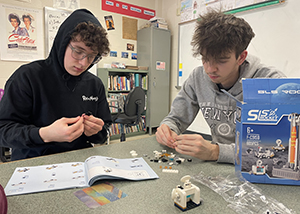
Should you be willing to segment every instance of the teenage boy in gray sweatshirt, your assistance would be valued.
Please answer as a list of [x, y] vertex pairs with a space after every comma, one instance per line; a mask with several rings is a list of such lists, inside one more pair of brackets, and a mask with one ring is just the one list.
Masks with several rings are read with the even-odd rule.
[[[275, 78], [286, 77], [283, 73], [273, 68], [264, 66], [257, 57], [248, 55], [247, 48], [251, 40], [255, 36], [250, 26], [244, 19], [238, 18], [233, 15], [215, 11], [202, 15], [197, 23], [192, 40], [193, 52], [194, 57], [201, 56], [203, 66], [196, 67], [184, 83], [182, 88], [174, 100], [169, 115], [164, 118], [156, 132], [156, 138], [159, 143], [175, 149], [179, 153], [192, 156], [203, 160], [207, 160], [230, 163], [234, 163], [235, 124], [236, 102], [220, 90], [223, 89], [239, 100], [243, 100], [242, 86], [241, 82], [242, 78]], [[212, 142], [206, 141], [200, 134], [182, 134], [194, 120], [200, 109], [211, 130], [212, 138]]]

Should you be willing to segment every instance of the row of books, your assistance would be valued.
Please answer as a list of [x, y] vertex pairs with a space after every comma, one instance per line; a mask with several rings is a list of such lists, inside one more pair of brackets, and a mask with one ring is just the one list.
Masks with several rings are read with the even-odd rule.
[[154, 17], [152, 18], [147, 22], [143, 25], [141, 26], [142, 30], [144, 28], [154, 27], [162, 29], [168, 30], [168, 24], [165, 19], [157, 17]]
[[118, 108], [120, 105], [121, 109], [121, 113], [123, 111], [123, 107], [126, 97], [129, 94], [127, 93], [109, 93], [108, 96], [108, 100], [110, 111], [111, 113], [115, 113], [118, 112]]
[[158, 28], [168, 30], [168, 24], [166, 23], [162, 23], [158, 21], [156, 22], [152, 22], [151, 25]]
[[126, 125], [121, 126], [121, 124], [115, 124], [115, 123], [110, 126], [110, 136], [115, 135], [117, 135], [121, 133], [121, 129], [123, 128], [123, 132], [126, 134], [134, 132], [146, 131], [146, 117], [144, 116], [142, 116], [140, 123], [136, 125], [132, 126], [124, 126]]
[[[124, 102], [125, 104], [126, 96], [129, 94], [127, 93], [108, 93], [108, 98], [107, 98], [111, 114], [112, 113], [116, 113], [118, 112], [118, 108], [120, 105], [121, 112], [123, 112]], [[145, 109], [146, 111], [147, 103], [147, 95], [145, 95]]]
[[131, 73], [131, 74], [124, 76], [126, 75], [110, 75], [108, 78], [108, 90], [117, 91], [124, 90], [128, 91], [134, 88], [135, 87], [139, 86], [146, 90], [148, 89], [148, 75], [145, 75], [137, 73]]
[[168, 25], [165, 19], [157, 17], [154, 17], [150, 19], [150, 22], [152, 26], [159, 28], [168, 30]]

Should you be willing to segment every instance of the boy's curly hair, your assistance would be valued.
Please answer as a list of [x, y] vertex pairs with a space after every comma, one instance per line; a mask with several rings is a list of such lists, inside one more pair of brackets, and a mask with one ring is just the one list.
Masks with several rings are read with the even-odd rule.
[[211, 58], [215, 60], [219, 57], [231, 52], [235, 52], [237, 58], [245, 50], [246, 50], [251, 40], [255, 35], [250, 26], [244, 19], [238, 18], [231, 14], [225, 14], [219, 11], [211, 11], [200, 17], [197, 22], [191, 44], [193, 47], [193, 56], [196, 57], [204, 54], [206, 58]]
[[106, 30], [99, 26], [91, 22], [85, 23], [87, 22], [82, 22], [77, 25], [74, 31], [71, 35], [71, 41], [77, 41], [77, 36], [79, 35], [81, 39], [81, 41], [85, 43], [86, 46], [91, 48], [92, 50], [97, 52], [101, 56], [106, 56], [110, 51], [108, 38], [107, 40], [107, 34]]

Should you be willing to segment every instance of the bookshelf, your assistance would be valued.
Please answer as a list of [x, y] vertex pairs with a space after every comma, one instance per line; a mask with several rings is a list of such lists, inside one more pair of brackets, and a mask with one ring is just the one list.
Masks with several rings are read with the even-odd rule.
[[[102, 81], [105, 87], [108, 100], [110, 106], [113, 106], [118, 107], [118, 105], [123, 106], [123, 102], [130, 90], [137, 86], [141, 86], [145, 91], [147, 97], [148, 83], [148, 71], [144, 70], [129, 69], [109, 68], [97, 68], [97, 75]], [[119, 137], [122, 129], [123, 129], [127, 136], [140, 134], [146, 132], [146, 108], [142, 117], [141, 122], [137, 125], [129, 127], [126, 127], [120, 124], [112, 124], [110, 128], [110, 134], [112, 139]], [[117, 110], [116, 108], [110, 108], [111, 114], [115, 114]]]

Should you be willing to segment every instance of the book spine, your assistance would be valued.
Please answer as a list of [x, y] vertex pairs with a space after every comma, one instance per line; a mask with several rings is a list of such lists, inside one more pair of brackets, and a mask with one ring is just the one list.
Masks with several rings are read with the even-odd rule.
[[138, 87], [139, 85], [139, 74], [136, 73], [135, 76], [135, 87]]

